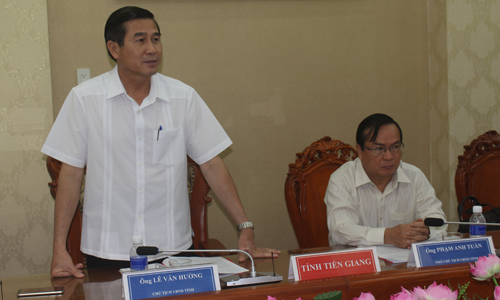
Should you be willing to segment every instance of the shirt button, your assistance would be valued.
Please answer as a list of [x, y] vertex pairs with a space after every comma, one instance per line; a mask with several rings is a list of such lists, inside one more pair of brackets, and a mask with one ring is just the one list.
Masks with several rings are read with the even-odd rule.
[[140, 140], [142, 140], [142, 137], [137, 138]]
[[139, 165], [141, 168], [143, 164], [141, 163], [139, 163]]
[[141, 219], [142, 217], [142, 215], [139, 215], [138, 218]]
[[142, 190], [139, 190], [139, 193], [142, 193]]

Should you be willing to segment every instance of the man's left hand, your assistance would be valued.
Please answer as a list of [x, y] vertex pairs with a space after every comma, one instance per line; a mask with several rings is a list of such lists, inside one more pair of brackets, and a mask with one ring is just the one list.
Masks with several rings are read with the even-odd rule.
[[[254, 258], [263, 258], [278, 257], [280, 253], [280, 250], [273, 249], [267, 248], [259, 248], [255, 246], [254, 238], [253, 233], [253, 228], [245, 228], [240, 232], [239, 243], [239, 249], [247, 252]], [[245, 254], [241, 253], [239, 255], [239, 261], [244, 262], [247, 257]]]
[[424, 224], [424, 220], [420, 218], [413, 221], [413, 222], [409, 224], [412, 230], [408, 231], [407, 234], [413, 236], [413, 238], [418, 240], [419, 241], [423, 241], [427, 240], [428, 234], [429, 236], [430, 231], [429, 227]]
[[394, 227], [390, 228], [386, 228], [384, 234], [384, 243], [394, 245], [401, 248], [405, 248], [410, 249], [412, 243], [415, 243], [427, 240], [427, 237], [429, 233], [429, 229], [424, 223], [422, 219], [415, 219], [412, 223], [408, 224], [400, 224]]

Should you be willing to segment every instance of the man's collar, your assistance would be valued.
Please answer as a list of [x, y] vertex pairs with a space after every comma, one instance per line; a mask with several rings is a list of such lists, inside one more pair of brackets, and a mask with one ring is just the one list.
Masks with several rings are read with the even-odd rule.
[[169, 102], [170, 102], [170, 100], [167, 94], [166, 89], [162, 88], [160, 88], [161, 86], [160, 77], [158, 73], [152, 76], [152, 88], [156, 89], [155, 90], [155, 92], [156, 98]]
[[[359, 158], [356, 158], [355, 163], [355, 186], [358, 187], [365, 184], [372, 182], [366, 173]], [[396, 182], [406, 183], [410, 183], [410, 179], [408, 177], [402, 169], [402, 162], [401, 160], [398, 168], [395, 174], [396, 176]], [[394, 183], [394, 176], [393, 174], [392, 180]]]
[[397, 182], [404, 183], [408, 183], [412, 182], [410, 180], [404, 171], [403, 172], [402, 165], [403, 163], [400, 159], [400, 163], [396, 173], [397, 177]]
[[118, 72], [118, 68], [116, 64], [110, 74], [108, 90], [107, 98], [105, 99], [108, 99], [112, 98], [121, 94], [126, 94], [125, 88], [124, 87], [119, 77]]
[[360, 161], [359, 157], [355, 159], [355, 186], [358, 187], [365, 184], [370, 183], [371, 181], [363, 168], [361, 160]]
[[[116, 64], [111, 72], [109, 82], [108, 92], [106, 100], [112, 98], [121, 94], [126, 94], [126, 91], [121, 81], [118, 72], [118, 68]], [[152, 104], [156, 99], [160, 99], [168, 102], [170, 101], [167, 95], [166, 89], [160, 88], [161, 85], [158, 73], [151, 77], [151, 87], [149, 96], [145, 100], [149, 98]]]

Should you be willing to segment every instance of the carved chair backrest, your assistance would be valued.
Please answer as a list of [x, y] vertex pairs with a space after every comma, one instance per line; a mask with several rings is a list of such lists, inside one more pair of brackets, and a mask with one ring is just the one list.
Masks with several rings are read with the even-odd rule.
[[355, 159], [357, 155], [355, 148], [338, 140], [333, 140], [327, 136], [306, 147], [302, 152], [296, 154], [297, 158], [295, 162], [289, 165], [289, 170], [285, 184], [285, 198], [290, 218], [301, 249], [328, 246], [328, 231], [326, 211], [326, 207], [324, 200], [327, 187], [331, 174], [347, 161]]
[[[188, 155], [188, 189], [190, 201], [191, 219], [191, 225], [194, 233], [193, 240], [193, 244], [196, 249], [199, 249], [201, 243], [208, 241], [207, 211], [207, 204], [212, 200], [207, 195], [210, 189], [208, 184], [202, 174], [199, 166]], [[80, 263], [85, 264], [84, 256], [80, 250], [82, 223], [83, 191], [84, 189], [85, 179], [82, 183], [80, 202], [75, 212], [68, 235], [67, 244], [67, 249], [75, 264]], [[60, 161], [48, 156], [46, 160], [47, 169], [52, 179], [48, 184], [50, 188], [51, 194], [55, 200], [58, 184], [58, 178], [61, 168], [62, 163]]]
[[[458, 156], [458, 164], [455, 177], [455, 186], [458, 203], [467, 196], [473, 196], [477, 198], [480, 203], [488, 203], [495, 207], [500, 207], [500, 136], [496, 131], [492, 130], [481, 135], [472, 141], [470, 145], [463, 146], [465, 150], [463, 155]], [[464, 208], [463, 219], [468, 219], [471, 215], [466, 213], [466, 210], [472, 207], [472, 203], [465, 203]], [[484, 211], [492, 209], [485, 206]]]

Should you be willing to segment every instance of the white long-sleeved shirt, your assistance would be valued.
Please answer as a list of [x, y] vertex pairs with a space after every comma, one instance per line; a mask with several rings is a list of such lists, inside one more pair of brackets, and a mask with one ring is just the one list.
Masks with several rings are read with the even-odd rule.
[[[408, 224], [419, 218], [423, 219], [430, 217], [447, 219], [441, 208], [442, 204], [435, 196], [435, 191], [421, 170], [414, 166], [401, 161], [399, 167], [390, 182], [382, 193], [369, 178], [362, 165], [361, 160], [358, 158], [351, 162], [347, 162], [331, 175], [325, 198], [327, 213], [330, 245], [336, 244], [351, 245], [383, 245], [385, 229], [402, 224]], [[438, 228], [430, 227], [431, 239], [440, 238], [448, 226]]]

